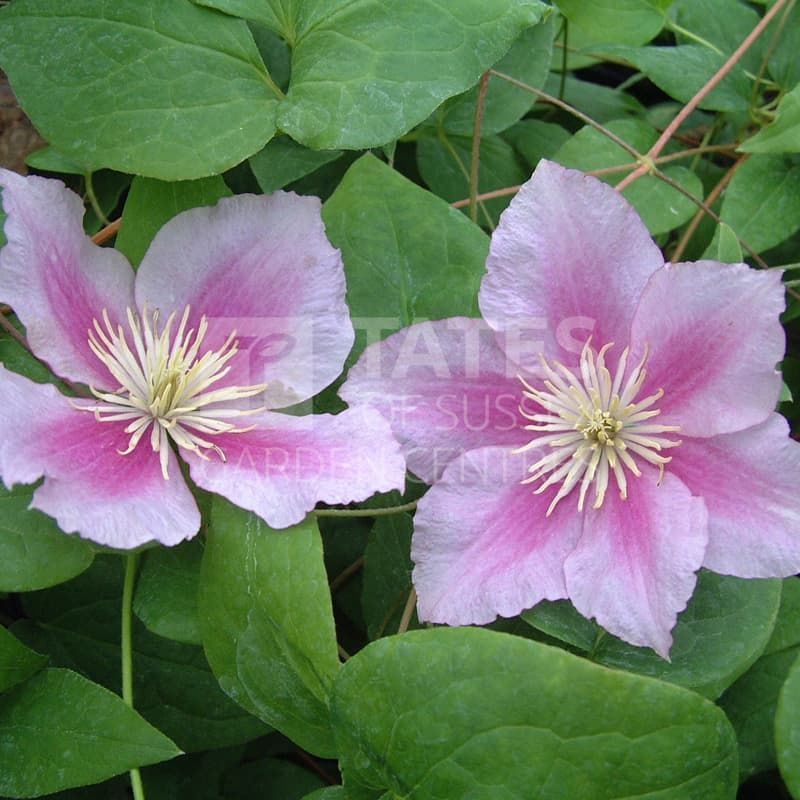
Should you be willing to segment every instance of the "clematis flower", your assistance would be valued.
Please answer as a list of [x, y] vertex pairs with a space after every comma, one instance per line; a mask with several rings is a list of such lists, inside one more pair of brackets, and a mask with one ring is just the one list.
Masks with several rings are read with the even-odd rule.
[[390, 419], [413, 472], [433, 486], [418, 504], [412, 550], [420, 619], [454, 625], [488, 623], [498, 616], [513, 616], [545, 599], [570, 599], [576, 608], [621, 638], [667, 656], [676, 619], [693, 592], [699, 567], [741, 577], [787, 576], [800, 570], [800, 445], [789, 439], [787, 422], [774, 412], [781, 386], [776, 366], [785, 348], [779, 318], [785, 300], [779, 272], [711, 262], [667, 264], [633, 209], [609, 185], [543, 160], [509, 206], [494, 233], [479, 299], [484, 320], [456, 319], [419, 323], [371, 346], [350, 373], [341, 395], [370, 403]]
[[0, 254], [0, 300], [11, 305], [25, 326], [31, 349], [64, 379], [91, 387], [91, 397], [67, 398], [50, 385], [40, 385], [0, 366], [0, 475], [7, 486], [44, 479], [31, 504], [56, 519], [61, 528], [116, 548], [130, 548], [152, 540], [172, 545], [197, 533], [201, 518], [175, 454], [181, 454], [196, 484], [260, 515], [278, 529], [299, 522], [317, 502], [344, 503], [403, 486], [405, 465], [386, 423], [373, 409], [353, 409], [337, 415], [296, 416], [269, 411], [308, 399], [337, 377], [355, 338], [345, 302], [345, 280], [340, 254], [326, 239], [317, 199], [287, 193], [222, 199], [216, 207], [191, 209], [170, 220], [155, 237], [136, 274], [120, 252], [95, 246], [82, 232], [83, 202], [59, 182], [2, 171], [0, 177], [7, 243]]

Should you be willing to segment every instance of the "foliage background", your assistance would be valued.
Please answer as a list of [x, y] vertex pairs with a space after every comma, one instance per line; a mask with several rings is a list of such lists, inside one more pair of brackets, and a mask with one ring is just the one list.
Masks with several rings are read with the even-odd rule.
[[[670, 260], [711, 258], [785, 270], [787, 350], [781, 411], [795, 427], [800, 413], [796, 276], [800, 253], [800, 7], [792, 0], [763, 3], [738, 0], [403, 0], [15, 0], [0, 10], [0, 66], [47, 146], [27, 156], [27, 169], [64, 180], [86, 198], [86, 230], [138, 263], [157, 229], [176, 212], [234, 193], [287, 189], [323, 197], [327, 234], [344, 255], [350, 307], [360, 333], [350, 364], [364, 346], [368, 320], [387, 319], [381, 334], [422, 319], [473, 314], [490, 233], [515, 190], [544, 156], [620, 185]], [[60, 533], [50, 519], [27, 508], [33, 488], [0, 489], [0, 691], [0, 795], [7, 797], [127, 798], [127, 770], [141, 767], [147, 797], [228, 800], [262, 797], [338, 800], [451, 798], [800, 797], [800, 580], [746, 581], [705, 573], [676, 630], [671, 663], [610, 637], [563, 602], [546, 604], [483, 630], [419, 629], [409, 601], [412, 504], [425, 487], [411, 481], [406, 496], [378, 496], [353, 516], [322, 510], [288, 533], [271, 531], [259, 519], [218, 498], [200, 496], [205, 522], [201, 537], [175, 548], [146, 551], [133, 595], [134, 711], [120, 700], [120, 621], [124, 583], [122, 558]], [[12, 309], [3, 308], [0, 361], [37, 381], [56, 381], [27, 351]], [[314, 400], [317, 411], [342, 408], [333, 388]], [[380, 514], [403, 503], [409, 512]]]

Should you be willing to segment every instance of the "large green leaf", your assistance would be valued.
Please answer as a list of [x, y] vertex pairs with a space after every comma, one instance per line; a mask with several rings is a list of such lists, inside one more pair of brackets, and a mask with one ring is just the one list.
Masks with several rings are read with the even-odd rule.
[[[269, 730], [264, 724], [232, 701], [221, 691], [200, 647], [174, 642], [151, 633], [137, 620], [133, 620], [133, 664], [135, 704], [138, 712], [187, 752], [234, 745], [253, 739]], [[120, 692], [120, 670], [119, 625], [122, 572], [119, 557], [97, 557], [93, 567], [73, 581], [45, 591], [26, 594], [23, 599], [25, 611], [31, 619], [17, 622], [11, 630], [25, 643], [50, 657], [53, 664], [78, 671], [114, 692]]]
[[292, 77], [289, 91], [278, 112], [278, 126], [296, 140], [314, 149], [365, 148], [390, 142], [426, 118], [443, 100], [469, 89], [486, 69], [502, 58], [522, 31], [538, 22], [547, 6], [537, 0], [464, 0], [442, 3], [432, 0], [407, 0], [401, 4], [380, 0], [290, 0], [196, 0], [207, 5], [263, 23], [282, 35], [293, 46]]
[[737, 780], [735, 738], [721, 710], [695, 694], [659, 681], [602, 668], [558, 649], [518, 637], [479, 629], [440, 628], [379, 639], [346, 662], [334, 687], [332, 712], [348, 798], [352, 787], [372, 790], [372, 797], [421, 799], [468, 797], [477, 800], [525, 800], [534, 796], [554, 800], [632, 798], [730, 800], [735, 794]]
[[788, 674], [800, 651], [800, 579], [792, 577], [784, 580], [779, 615], [771, 637], [763, 654], [719, 699], [719, 704], [727, 714], [736, 732], [739, 746], [739, 766], [741, 780], [776, 766], [775, 742], [773, 734], [778, 696]]
[[[664, 233], [674, 229], [689, 219], [696, 210], [695, 204], [683, 194], [655, 176], [644, 176], [625, 190], [622, 194], [636, 209], [652, 234]], [[564, 165], [586, 171], [633, 163], [632, 156], [613, 141], [594, 128], [587, 125], [579, 131], [557, 151], [553, 159]], [[626, 119], [607, 123], [607, 128], [640, 152], [645, 153], [657, 139], [657, 132], [642, 120]], [[664, 168], [664, 173], [698, 198], [703, 197], [703, 187], [700, 179], [686, 168], [677, 165]], [[602, 176], [604, 180], [613, 185], [619, 182], [627, 173], [621, 172]]]
[[775, 734], [778, 763], [783, 777], [794, 798], [800, 798], [800, 656], [795, 661], [784, 684], [779, 697], [775, 721]]
[[0, 591], [28, 591], [45, 588], [68, 580], [79, 574], [89, 567], [94, 557], [94, 552], [89, 543], [75, 536], [62, 533], [54, 521], [43, 513], [28, 508], [32, 498], [33, 488], [29, 486], [19, 486], [9, 491], [0, 484]]
[[65, 669], [48, 669], [0, 698], [0, 793], [17, 798], [34, 797], [72, 787], [96, 783], [134, 767], [155, 763], [175, 757], [181, 752], [171, 741], [125, 704], [121, 698], [78, 674]]
[[[494, 68], [534, 88], [542, 87], [549, 71], [555, 31], [555, 15], [547, 20], [524, 31], [506, 55]], [[491, 77], [486, 95], [481, 127], [482, 135], [490, 135], [504, 130], [519, 120], [533, 105], [536, 99], [534, 94], [496, 77]], [[476, 86], [469, 91], [445, 102], [436, 113], [439, 123], [448, 133], [463, 136], [471, 136], [474, 128], [477, 97], [480, 89]]]
[[567, 18], [595, 40], [625, 44], [642, 44], [653, 38], [664, 25], [666, 9], [671, 5], [672, 0], [556, 0], [556, 5]]
[[591, 658], [603, 664], [654, 677], [692, 689], [714, 699], [749, 668], [765, 649], [777, 617], [781, 593], [781, 582], [776, 580], [745, 580], [702, 571], [694, 594], [686, 610], [681, 614], [673, 633], [674, 641], [667, 662], [647, 648], [635, 647], [603, 632], [601, 628], [583, 617], [567, 602], [543, 603], [522, 615], [527, 622], [547, 634], [589, 653]]
[[790, 92], [782, 97], [777, 109], [777, 116], [775, 120], [741, 145], [739, 149], [745, 152], [758, 153], [795, 153], [800, 152], [800, 84]]
[[143, 177], [134, 178], [124, 207], [123, 220], [115, 245], [137, 267], [154, 237], [165, 223], [177, 214], [190, 208], [215, 204], [219, 199], [231, 195], [230, 191], [221, 177], [215, 176], [197, 180], [169, 182]]
[[488, 237], [459, 212], [413, 183], [372, 156], [368, 155], [359, 159], [350, 169], [335, 192], [322, 208], [329, 239], [342, 251], [348, 283], [348, 299], [357, 332], [357, 342], [353, 357], [363, 349], [364, 343], [418, 320], [477, 314], [477, 293], [488, 249]]
[[759, 155], [751, 156], [737, 171], [724, 193], [720, 216], [739, 236], [758, 252], [769, 249], [791, 236], [800, 226], [800, 166], [792, 162], [789, 158], [776, 155]]
[[313, 517], [292, 528], [278, 531], [269, 528], [259, 517], [216, 497], [212, 507], [208, 539], [203, 559], [199, 595], [201, 629], [207, 656], [220, 685], [235, 701], [312, 752], [327, 757], [335, 754], [328, 709], [330, 687], [339, 667], [335, 630], [319, 532]]
[[4, 627], [0, 626], [0, 692], [5, 691], [30, 677], [44, 667], [47, 662], [47, 657], [35, 652], [24, 645]]
[[274, 134], [277, 97], [268, 85], [268, 75], [245, 22], [194, 5], [188, 0], [117, 0], [111, 4], [103, 0], [19, 0], [0, 13], [0, 65], [7, 72], [21, 104], [43, 135], [65, 155], [92, 170], [103, 166], [169, 180], [200, 177], [225, 170], [259, 149]]

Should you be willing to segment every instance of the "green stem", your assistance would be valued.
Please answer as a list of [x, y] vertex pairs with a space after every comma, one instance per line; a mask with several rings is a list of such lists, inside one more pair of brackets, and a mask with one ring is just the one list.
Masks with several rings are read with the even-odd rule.
[[313, 512], [318, 517], [374, 517], [400, 513], [415, 510], [417, 506], [417, 502], [413, 501], [402, 505], [390, 507], [371, 509], [320, 509]]
[[[126, 562], [122, 601], [121, 622], [122, 699], [128, 707], [133, 708], [133, 679], [132, 656], [132, 616], [133, 594], [139, 558], [139, 553], [129, 553]], [[134, 800], [145, 800], [144, 790], [140, 773], [137, 767], [129, 771]]]
[[90, 204], [95, 214], [104, 226], [108, 226], [110, 222], [102, 210], [98, 201], [93, 184], [93, 176], [91, 172], [87, 172], [84, 176], [86, 194]]

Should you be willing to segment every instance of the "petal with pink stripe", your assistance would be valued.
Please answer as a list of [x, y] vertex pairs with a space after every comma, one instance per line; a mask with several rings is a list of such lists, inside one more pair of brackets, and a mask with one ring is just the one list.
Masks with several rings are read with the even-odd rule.
[[611, 187], [597, 179], [543, 160], [506, 209], [493, 235], [479, 299], [483, 315], [493, 328], [502, 334], [508, 356], [531, 369], [537, 366], [538, 351], [566, 362], [575, 362], [589, 334], [597, 347], [613, 341], [621, 347], [628, 343], [630, 324], [643, 288], [652, 274], [663, 265], [663, 258], [634, 209]]
[[548, 518], [545, 513], [556, 491], [552, 488], [539, 495], [521, 481], [526, 475], [526, 459], [505, 448], [493, 447], [470, 451], [450, 463], [441, 478], [420, 501], [415, 519], [415, 534], [412, 542], [413, 580], [418, 596], [418, 612], [421, 620], [456, 625], [489, 623], [498, 616], [511, 617], [545, 599], [553, 600], [567, 597], [563, 571], [564, 561], [575, 545], [581, 533], [581, 517], [573, 503], [562, 502]]
[[565, 571], [568, 594], [577, 610], [587, 617], [593, 617], [609, 632], [635, 645], [651, 647], [666, 659], [672, 642], [671, 630], [675, 625], [678, 613], [684, 609], [694, 589], [697, 571], [701, 566], [708, 538], [708, 516], [702, 500], [695, 497], [675, 475], [667, 473], [659, 486], [656, 469], [644, 466], [641, 477], [629, 488], [627, 500], [622, 500], [617, 492], [609, 491], [601, 508], [586, 510], [584, 517], [583, 533], [575, 549], [565, 561]]
[[526, 421], [518, 413], [523, 387], [515, 375], [516, 370], [496, 344], [491, 329], [480, 319], [452, 318], [416, 324], [369, 346], [351, 370], [339, 393], [350, 405], [367, 404], [378, 409], [391, 424], [394, 434], [401, 443], [410, 470], [427, 482], [435, 480], [453, 458], [478, 447], [506, 444], [511, 447], [525, 443], [529, 437], [521, 427]]
[[113, 249], [97, 247], [84, 233], [82, 223], [84, 208], [80, 198], [58, 181], [34, 177], [23, 177], [7, 170], [0, 170], [3, 207], [7, 215], [5, 230], [7, 245], [0, 250], [0, 300], [10, 305], [26, 327], [27, 337], [35, 353], [62, 377], [108, 389], [116, 388], [116, 382], [88, 347], [88, 332], [106, 308], [113, 323], [125, 320], [126, 308], [133, 305], [133, 271], [124, 256]]
[[335, 504], [364, 500], [376, 492], [404, 490], [405, 464], [387, 423], [376, 410], [358, 407], [335, 415], [318, 414], [299, 417], [265, 411], [247, 419], [258, 427], [246, 433], [221, 434], [213, 440], [225, 453], [225, 461], [212, 455], [207, 461], [188, 451], [181, 452], [190, 466], [192, 478], [202, 488], [222, 495], [241, 507], [255, 512], [274, 528], [283, 528], [298, 523], [319, 502]]
[[175, 310], [180, 316], [186, 305], [191, 305], [190, 325], [196, 327], [202, 314], [207, 316], [210, 324], [205, 347], [217, 351], [232, 331], [236, 331], [240, 352], [233, 361], [225, 385], [249, 385], [267, 383], [266, 402], [272, 408], [290, 405], [311, 397], [332, 382], [340, 373], [355, 338], [345, 299], [345, 277], [340, 253], [327, 240], [317, 198], [279, 192], [269, 196], [242, 195], [223, 199], [214, 207], [189, 209], [170, 220], [155, 237], [140, 266], [136, 280], [136, 296], [139, 307], [160, 308], [164, 317]]
[[30, 483], [44, 475], [44, 483], [35, 491], [32, 506], [55, 518], [62, 529], [114, 548], [128, 549], [153, 541], [173, 545], [196, 534], [200, 525], [200, 515], [192, 495], [181, 476], [177, 459], [170, 453], [170, 481], [163, 480], [157, 455], [144, 442], [127, 456], [120, 455], [128, 440], [123, 423], [98, 422], [92, 414], [76, 410], [53, 386], [36, 384], [0, 366], [0, 473], [5, 484]]
[[777, 414], [772, 414], [765, 422], [740, 432], [703, 439], [685, 439], [682, 446], [673, 450], [673, 461], [669, 467], [689, 488], [693, 494], [702, 496], [709, 512], [709, 541], [703, 565], [717, 572], [749, 578], [783, 577], [800, 572], [800, 494], [797, 489], [800, 472], [800, 444], [790, 438], [787, 422]]

